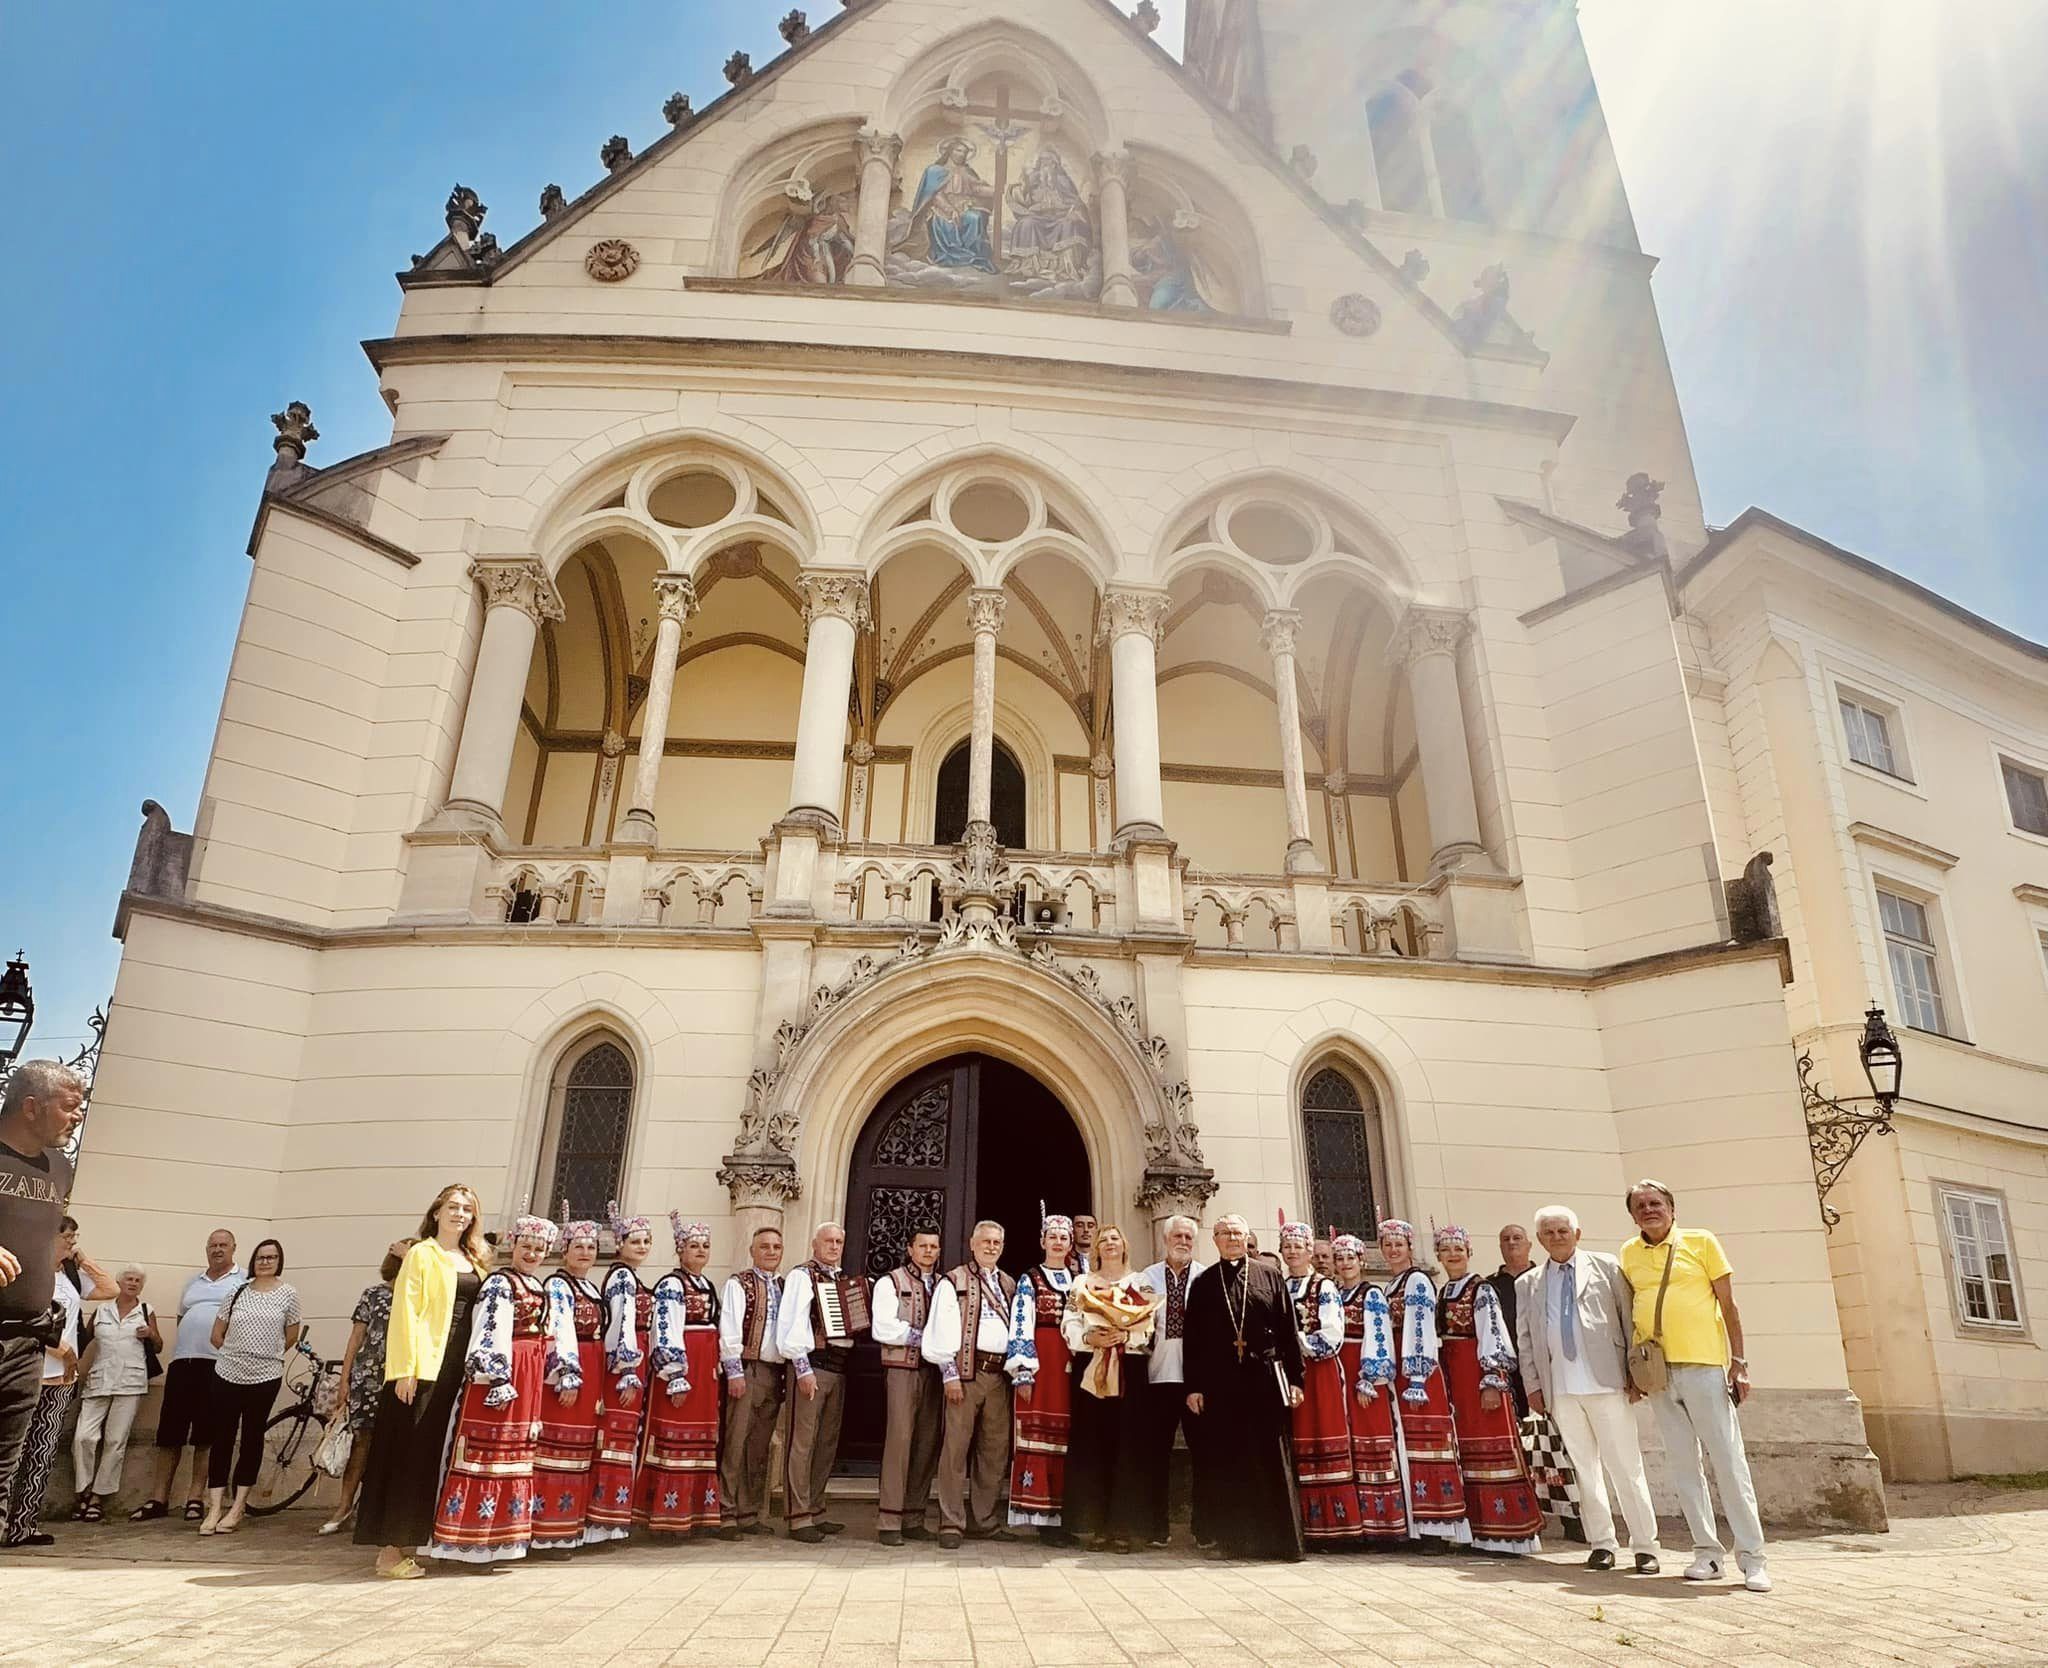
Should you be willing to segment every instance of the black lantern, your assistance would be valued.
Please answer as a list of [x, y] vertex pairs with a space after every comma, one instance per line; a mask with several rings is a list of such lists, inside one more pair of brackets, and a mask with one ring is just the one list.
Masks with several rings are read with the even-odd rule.
[[1902, 1077], [1902, 1054], [1897, 1039], [1887, 1023], [1882, 1009], [1874, 1005], [1867, 1011], [1865, 1029], [1859, 1043], [1859, 1055], [1874, 1096], [1888, 1112], [1899, 1094]]
[[0, 974], [0, 1038], [4, 1038], [7, 1028], [14, 1027], [12, 1042], [0, 1041], [0, 1066], [11, 1066], [22, 1052], [33, 1021], [34, 999], [23, 951], [18, 950], [16, 956], [7, 963], [4, 974]]

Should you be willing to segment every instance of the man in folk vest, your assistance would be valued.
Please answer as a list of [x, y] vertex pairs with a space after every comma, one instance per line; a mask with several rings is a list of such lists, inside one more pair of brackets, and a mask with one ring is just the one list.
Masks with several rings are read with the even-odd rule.
[[774, 1226], [755, 1229], [750, 1246], [752, 1266], [727, 1279], [720, 1311], [720, 1353], [728, 1400], [720, 1471], [724, 1492], [720, 1533], [723, 1538], [769, 1533], [761, 1519], [770, 1491], [768, 1470], [771, 1444], [784, 1399], [784, 1358], [776, 1341], [783, 1284], [778, 1272], [783, 1253], [782, 1234]]
[[1010, 1385], [1005, 1370], [1011, 1304], [1016, 1294], [1016, 1281], [998, 1266], [1005, 1238], [1002, 1225], [986, 1220], [976, 1223], [970, 1241], [972, 1255], [936, 1285], [922, 1343], [923, 1357], [940, 1369], [945, 1407], [937, 1486], [942, 1522], [938, 1545], [944, 1550], [957, 1550], [966, 1535], [995, 1541], [1015, 1538], [1000, 1522], [1001, 1488], [1009, 1467], [1011, 1427]]
[[922, 1358], [922, 1342], [931, 1304], [940, 1244], [937, 1230], [920, 1230], [910, 1237], [905, 1263], [874, 1283], [871, 1334], [881, 1347], [886, 1397], [886, 1426], [879, 1488], [878, 1541], [887, 1547], [930, 1537], [924, 1521], [937, 1462], [940, 1433], [941, 1384], [939, 1370]]
[[824, 1518], [826, 1487], [835, 1465], [843, 1418], [845, 1374], [852, 1355], [852, 1340], [828, 1342], [820, 1286], [840, 1281], [846, 1235], [842, 1224], [825, 1223], [813, 1233], [810, 1258], [786, 1279], [777, 1343], [793, 1370], [795, 1395], [785, 1457], [785, 1509], [792, 1539], [810, 1545], [842, 1531], [846, 1525]]

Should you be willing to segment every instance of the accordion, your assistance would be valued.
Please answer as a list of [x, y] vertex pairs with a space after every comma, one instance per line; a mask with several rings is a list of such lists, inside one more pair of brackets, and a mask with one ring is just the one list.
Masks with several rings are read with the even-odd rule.
[[865, 1281], [858, 1276], [843, 1273], [837, 1276], [813, 1274], [818, 1326], [818, 1344], [825, 1346], [844, 1346], [852, 1343], [855, 1334], [868, 1332], [871, 1323], [870, 1300]]

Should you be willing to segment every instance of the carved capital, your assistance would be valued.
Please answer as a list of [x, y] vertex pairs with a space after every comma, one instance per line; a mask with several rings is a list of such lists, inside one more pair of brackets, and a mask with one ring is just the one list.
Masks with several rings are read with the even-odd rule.
[[1131, 159], [1129, 153], [1123, 150], [1096, 152], [1091, 158], [1099, 185], [1115, 184], [1121, 186], [1127, 185]]
[[817, 570], [800, 573], [798, 583], [803, 599], [803, 615], [806, 631], [820, 617], [833, 617], [849, 621], [858, 631], [871, 625], [868, 582], [863, 574]]
[[1324, 789], [1327, 794], [1340, 799], [1348, 793], [1349, 783], [1347, 773], [1340, 771], [1327, 772], [1324, 779]]
[[661, 618], [684, 623], [697, 606], [697, 596], [692, 578], [684, 574], [664, 572], [655, 577], [654, 589]]
[[849, 750], [849, 758], [856, 767], [864, 768], [872, 763], [876, 755], [876, 749], [872, 743], [864, 739], [854, 742]]
[[1301, 615], [1295, 610], [1271, 610], [1264, 615], [1261, 627], [1261, 641], [1268, 654], [1275, 659], [1295, 654]]
[[1096, 781], [1107, 782], [1111, 776], [1113, 769], [1113, 756], [1108, 750], [1099, 750], [1091, 756], [1089, 763], [1090, 774]]
[[1208, 1203], [1219, 1190], [1212, 1171], [1149, 1167], [1135, 1195], [1135, 1201], [1139, 1208], [1149, 1214], [1184, 1214], [1200, 1219]]
[[608, 729], [603, 732], [600, 745], [601, 754], [608, 760], [616, 760], [626, 752], [628, 744], [625, 736], [614, 730]]
[[532, 557], [481, 559], [472, 562], [468, 576], [483, 588], [487, 610], [510, 606], [524, 612], [537, 624], [563, 621], [565, 612], [561, 596], [541, 563]]
[[1394, 656], [1404, 669], [1431, 655], [1453, 655], [1469, 626], [1468, 616], [1460, 610], [1412, 605], [1403, 617], [1395, 636]]
[[974, 587], [967, 592], [967, 614], [970, 633], [978, 636], [983, 633], [998, 634], [1003, 629], [1008, 599], [1000, 588]]
[[883, 132], [871, 127], [864, 127], [855, 136], [856, 155], [862, 168], [878, 162], [893, 172], [899, 161], [904, 139], [899, 134]]
[[1104, 595], [1098, 633], [1099, 641], [1110, 642], [1127, 635], [1143, 635], [1151, 638], [1156, 647], [1160, 641], [1170, 601], [1164, 591], [1125, 588], [1109, 590]]
[[803, 1190], [800, 1175], [793, 1161], [778, 1161], [753, 1155], [734, 1154], [727, 1157], [717, 1173], [717, 1180], [727, 1188], [735, 1211], [751, 1208], [778, 1209], [801, 1198]]

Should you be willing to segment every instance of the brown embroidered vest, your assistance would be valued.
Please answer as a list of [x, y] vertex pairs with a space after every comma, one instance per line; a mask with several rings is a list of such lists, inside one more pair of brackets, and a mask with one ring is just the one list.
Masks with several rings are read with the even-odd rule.
[[[921, 1333], [928, 1320], [929, 1298], [922, 1274], [908, 1264], [892, 1270], [888, 1277], [893, 1286], [900, 1319], [914, 1331]], [[882, 1345], [880, 1352], [882, 1362], [887, 1368], [912, 1369], [925, 1365], [918, 1344]]]

